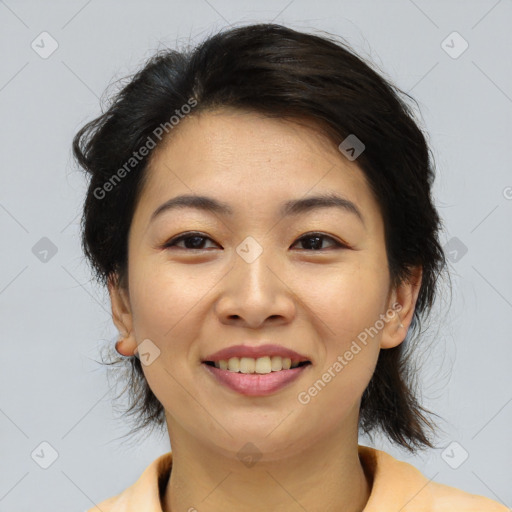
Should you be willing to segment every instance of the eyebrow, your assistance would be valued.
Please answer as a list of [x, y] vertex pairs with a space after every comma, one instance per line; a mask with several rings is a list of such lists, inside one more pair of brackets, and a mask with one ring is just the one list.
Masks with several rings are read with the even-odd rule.
[[[364, 217], [356, 205], [351, 201], [334, 193], [327, 193], [299, 199], [289, 200], [282, 204], [279, 212], [282, 217], [297, 215], [324, 208], [337, 208], [354, 215], [365, 225]], [[164, 213], [175, 209], [190, 208], [194, 208], [200, 210], [222, 215], [233, 215], [233, 208], [228, 204], [208, 196], [185, 194], [170, 199], [158, 207], [151, 216], [150, 223], [157, 217]]]

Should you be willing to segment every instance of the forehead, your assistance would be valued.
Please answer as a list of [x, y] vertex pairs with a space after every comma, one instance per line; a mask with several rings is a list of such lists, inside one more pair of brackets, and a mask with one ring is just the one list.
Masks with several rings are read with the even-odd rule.
[[189, 116], [180, 122], [164, 143], [155, 150], [149, 163], [147, 181], [142, 194], [141, 202], [147, 205], [148, 209], [180, 194], [213, 195], [232, 204], [234, 210], [248, 208], [254, 211], [268, 211], [271, 207], [288, 199], [329, 192], [339, 193], [370, 214], [378, 214], [378, 208], [363, 173], [356, 163], [348, 160], [339, 152], [335, 144], [324, 136], [313, 122], [306, 120], [287, 120], [279, 118], [270, 118], [257, 113], [232, 109], [223, 109]]
[[[230, 108], [224, 108], [192, 115], [181, 121], [162, 146], [155, 151], [153, 162], [169, 161], [168, 157], [172, 155], [173, 160], [188, 164], [198, 172], [216, 167], [221, 171], [228, 168], [232, 175], [246, 171], [250, 166], [254, 178], [279, 166], [283, 173], [274, 173], [268, 177], [278, 178], [286, 172], [290, 172], [298, 163], [317, 171], [337, 165], [351, 171], [354, 178], [361, 178], [359, 168], [344, 158], [331, 141], [326, 138], [312, 120], [273, 118], [260, 113]], [[198, 169], [197, 163], [204, 164]]]

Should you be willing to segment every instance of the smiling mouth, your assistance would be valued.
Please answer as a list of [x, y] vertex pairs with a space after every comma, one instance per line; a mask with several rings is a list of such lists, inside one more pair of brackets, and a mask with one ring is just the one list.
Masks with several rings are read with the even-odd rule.
[[307, 367], [312, 366], [312, 362], [308, 360], [293, 360], [286, 358], [265, 356], [257, 359], [232, 357], [228, 360], [220, 360], [214, 361], [206, 360], [201, 363], [204, 368], [217, 382], [241, 395], [253, 397], [262, 397], [272, 395], [289, 386], [303, 375], [309, 371]]

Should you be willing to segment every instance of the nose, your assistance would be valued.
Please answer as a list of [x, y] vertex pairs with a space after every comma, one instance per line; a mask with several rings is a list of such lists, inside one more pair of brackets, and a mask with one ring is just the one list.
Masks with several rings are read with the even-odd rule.
[[222, 281], [223, 287], [215, 306], [216, 313], [221, 322], [225, 324], [235, 324], [253, 329], [261, 328], [266, 322], [274, 326], [286, 324], [292, 321], [296, 314], [296, 299], [291, 278], [277, 258], [273, 257], [270, 250], [265, 249], [254, 261], [248, 262], [236, 253], [234, 265]]

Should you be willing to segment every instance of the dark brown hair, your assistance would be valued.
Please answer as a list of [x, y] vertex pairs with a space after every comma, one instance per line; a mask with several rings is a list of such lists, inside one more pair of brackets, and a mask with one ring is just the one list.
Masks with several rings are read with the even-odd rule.
[[[438, 238], [441, 222], [432, 200], [431, 189], [434, 179], [433, 158], [425, 137], [404, 97], [412, 98], [375, 71], [345, 43], [329, 35], [312, 35], [274, 24], [255, 24], [222, 31], [208, 38], [195, 48], [179, 51], [168, 49], [155, 53], [115, 96], [104, 113], [84, 126], [74, 137], [73, 150], [77, 162], [91, 176], [82, 216], [82, 246], [98, 281], [105, 286], [110, 278], [118, 278], [119, 285], [126, 286], [127, 266], [127, 238], [136, 202], [139, 197], [150, 154], [140, 155], [140, 147], [157, 146], [170, 137], [175, 126], [172, 119], [215, 108], [231, 107], [254, 111], [271, 117], [293, 119], [306, 118], [314, 122], [320, 132], [337, 146], [352, 133], [365, 144], [365, 151], [356, 159], [378, 201], [383, 216], [390, 276], [394, 286], [411, 276], [411, 267], [421, 266], [424, 272], [412, 324], [405, 341], [394, 348], [381, 350], [375, 372], [361, 399], [359, 426], [366, 435], [379, 428], [392, 441], [412, 451], [418, 448], [433, 447], [426, 431], [435, 432], [434, 423], [424, 415], [429, 412], [419, 404], [414, 390], [410, 343], [432, 308], [440, 274], [446, 270], [446, 260]], [[138, 357], [112, 361], [127, 369], [131, 403], [125, 413], [136, 417], [135, 431], [165, 423], [164, 409], [147, 384]]]

